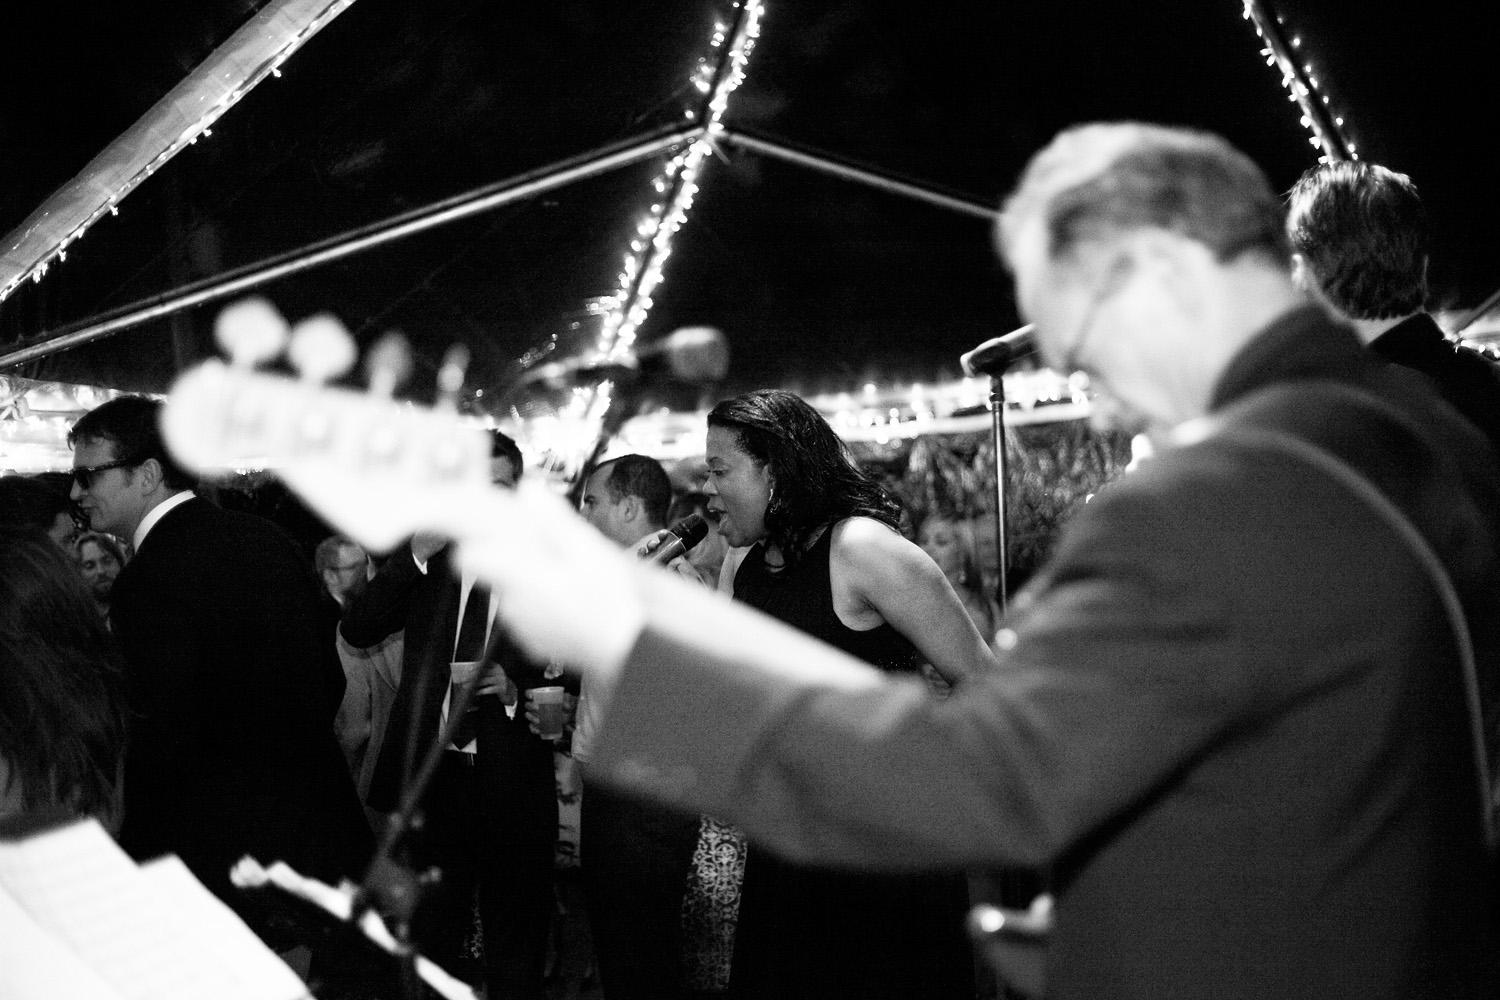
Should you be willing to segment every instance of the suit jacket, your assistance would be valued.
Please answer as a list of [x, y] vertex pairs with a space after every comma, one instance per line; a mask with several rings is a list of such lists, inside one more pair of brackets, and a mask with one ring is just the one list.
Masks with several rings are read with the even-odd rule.
[[1500, 367], [1478, 352], [1449, 340], [1429, 314], [1419, 313], [1390, 328], [1370, 343], [1370, 349], [1390, 362], [1419, 371], [1433, 380], [1438, 393], [1482, 431], [1496, 450], [1500, 454]]
[[[438, 737], [442, 702], [449, 680], [449, 667], [457, 625], [457, 605], [461, 586], [445, 548], [429, 561], [426, 575], [419, 570], [407, 545], [394, 552], [363, 591], [345, 610], [339, 631], [356, 648], [372, 646], [399, 630], [405, 629], [402, 673], [367, 798], [370, 807], [385, 813], [397, 809], [406, 780]], [[481, 791], [499, 805], [491, 835], [501, 842], [521, 843], [550, 840], [556, 837], [558, 817], [552, 745], [531, 733], [522, 713], [510, 719], [496, 696], [479, 698], [478, 767]], [[522, 690], [546, 683], [540, 670], [517, 655], [499, 657], [512, 681]]]
[[175, 851], [212, 890], [237, 904], [226, 872], [246, 852], [266, 863], [283, 859], [300, 871], [326, 879], [359, 875], [371, 838], [331, 725], [343, 687], [342, 672], [319, 610], [321, 586], [289, 537], [269, 522], [252, 515], [225, 511], [199, 497], [170, 510], [151, 530], [137, 555], [121, 570], [112, 594], [111, 619], [125, 658], [135, 715], [126, 756], [121, 844], [139, 859]]
[[[404, 642], [399, 632], [367, 649], [355, 649], [338, 633], [335, 621], [336, 648], [344, 671], [345, 691], [335, 722], [335, 729], [362, 803], [367, 796], [400, 679]], [[369, 819], [378, 825], [378, 815], [372, 812]]]
[[[1474, 757], [1455, 642], [1433, 582], [1391, 527], [1338, 481], [1290, 456], [1221, 433], [1168, 451], [1095, 496], [1064, 531], [1053, 559], [1018, 597], [1005, 624], [1001, 671], [964, 682], [946, 702], [930, 699], [919, 682], [817, 683], [769, 668], [765, 651], [793, 647], [769, 619], [709, 643], [692, 635], [692, 615], [653, 615], [615, 689], [593, 766], [599, 777], [728, 819], [785, 854], [822, 863], [897, 868], [1054, 864], [1057, 920], [1049, 951], [1049, 996], [1186, 998], [1495, 996], [1485, 916], [1486, 867]], [[1495, 585], [1500, 475], [1476, 432], [1443, 404], [1361, 352], [1355, 335], [1313, 311], [1296, 311], [1266, 330], [1226, 370], [1214, 402], [1231, 429], [1272, 425], [1336, 452], [1371, 478], [1419, 527], [1472, 607]], [[1330, 382], [1362, 386], [1384, 402], [1351, 408]], [[802, 658], [843, 662], [834, 652], [803, 645]]]

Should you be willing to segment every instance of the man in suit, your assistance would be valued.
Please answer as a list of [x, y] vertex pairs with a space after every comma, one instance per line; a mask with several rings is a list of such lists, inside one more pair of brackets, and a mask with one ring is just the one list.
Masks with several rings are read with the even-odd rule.
[[231, 887], [228, 870], [245, 853], [267, 863], [282, 859], [301, 872], [331, 881], [360, 874], [371, 840], [331, 725], [344, 682], [333, 647], [321, 630], [319, 583], [289, 537], [264, 519], [223, 510], [193, 493], [193, 480], [167, 455], [158, 428], [161, 403], [128, 395], [108, 402], [80, 418], [69, 436], [74, 447], [73, 496], [94, 529], [130, 539], [137, 554], [121, 570], [112, 589], [110, 616], [125, 659], [134, 713], [125, 763], [122, 845], [138, 859], [177, 853], [204, 884], [250, 920], [260, 934], [276, 937], [245, 895]]
[[[607, 1000], [665, 1000], [684, 995], [682, 913], [683, 899], [700, 825], [700, 816], [617, 791], [585, 778], [580, 821], [580, 857], [595, 956], [598, 960], [601, 984]], [[672, 495], [671, 482], [658, 460], [633, 453], [597, 465], [586, 478], [580, 504], [581, 515], [615, 545], [632, 550], [644, 538], [664, 529]], [[571, 754], [586, 770], [604, 711], [603, 696], [583, 679]], [[692, 582], [702, 584], [696, 571], [684, 556], [677, 556], [670, 568]]]
[[1482, 430], [1500, 454], [1500, 368], [1480, 354], [1449, 339], [1425, 309], [1428, 293], [1429, 221], [1415, 185], [1407, 175], [1364, 161], [1330, 161], [1306, 171], [1288, 195], [1287, 231], [1293, 247], [1294, 279], [1299, 286], [1354, 328], [1371, 351], [1390, 362], [1419, 371], [1433, 380], [1440, 394]]
[[[334, 727], [363, 803], [368, 792], [400, 680], [403, 651], [403, 635], [399, 631], [366, 650], [353, 647], [339, 634], [337, 619], [331, 626], [345, 679], [345, 689]], [[314, 551], [314, 565], [339, 613], [364, 589], [376, 569], [363, 547], [345, 537], [335, 535], [322, 540]], [[379, 812], [367, 810], [367, 817], [376, 830], [384, 823]]]
[[[435, 865], [442, 873], [441, 881], [428, 889], [412, 925], [418, 949], [457, 974], [466, 972], [464, 951], [476, 885], [483, 938], [484, 978], [490, 1000], [539, 998], [543, 994], [546, 945], [553, 907], [551, 886], [558, 813], [551, 744], [533, 734], [515, 708], [519, 691], [545, 683], [540, 671], [526, 664], [505, 663], [476, 678], [471, 672], [482, 657], [495, 615], [489, 593], [455, 571], [446, 539], [423, 533], [393, 553], [364, 589], [345, 609], [339, 631], [352, 647], [367, 648], [405, 629], [402, 673], [366, 801], [371, 808], [388, 813], [398, 808], [412, 773], [449, 723], [449, 708], [463, 683], [473, 685], [474, 715], [457, 723], [422, 802], [424, 827], [409, 837], [412, 865], [419, 871]], [[497, 486], [513, 487], [523, 468], [519, 450], [509, 437], [494, 431], [490, 477]]]
[[1001, 215], [997, 238], [1042, 355], [1055, 369], [1088, 374], [1100, 417], [1125, 430], [1151, 429], [1162, 443], [1154, 460], [1098, 493], [1066, 528], [1050, 561], [1017, 597], [999, 635], [1001, 670], [964, 681], [946, 701], [627, 561], [583, 533], [542, 493], [490, 515], [515, 529], [466, 547], [460, 558], [496, 582], [504, 615], [530, 652], [578, 663], [612, 691], [592, 766], [595, 777], [729, 819], [786, 855], [814, 862], [900, 869], [1052, 864], [1056, 919], [1047, 953], [1050, 998], [1477, 997], [1496, 995], [1488, 867], [1491, 798], [1473, 714], [1474, 682], [1463, 648], [1491, 658], [1497, 645], [1484, 625], [1496, 581], [1500, 471], [1476, 430], [1414, 378], [1371, 359], [1354, 333], [1308, 304], [1292, 283], [1279, 201], [1256, 166], [1216, 135], [1127, 123], [1069, 128], [1033, 159]]

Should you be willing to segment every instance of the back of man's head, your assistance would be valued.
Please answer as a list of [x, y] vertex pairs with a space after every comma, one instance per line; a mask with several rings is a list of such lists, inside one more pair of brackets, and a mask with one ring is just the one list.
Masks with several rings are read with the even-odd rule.
[[603, 483], [611, 499], [616, 502], [624, 496], [636, 497], [641, 501], [648, 526], [654, 528], [665, 526], [668, 511], [672, 498], [672, 490], [670, 480], [660, 463], [655, 459], [639, 454], [629, 454], [602, 464], [599, 468], [608, 470]]
[[1038, 218], [1045, 227], [1047, 256], [1055, 261], [1068, 257], [1078, 246], [1153, 228], [1171, 232], [1204, 244], [1220, 262], [1230, 262], [1247, 253], [1259, 253], [1276, 266], [1285, 266], [1290, 254], [1282, 227], [1282, 208], [1266, 177], [1252, 160], [1221, 137], [1205, 132], [1133, 122], [1087, 124], [1064, 130], [1030, 162], [1013, 194], [1007, 200], [997, 224], [996, 239], [1002, 256], [1015, 270], [1018, 236]]
[[165, 447], [159, 427], [162, 403], [147, 397], [126, 395], [107, 401], [81, 417], [69, 432], [68, 441], [71, 446], [86, 441], [112, 443], [117, 459], [139, 462], [155, 458], [161, 467], [164, 486], [172, 491], [191, 489], [196, 485], [195, 479], [172, 458]]
[[358, 545], [351, 540], [339, 535], [330, 535], [318, 544], [314, 552], [314, 566], [319, 574], [337, 567], [344, 561], [345, 550], [357, 549]]
[[70, 513], [70, 504], [67, 496], [35, 479], [18, 475], [0, 476], [0, 524], [38, 528], [45, 531], [51, 528], [59, 514]]
[[508, 458], [512, 464], [515, 476], [518, 480], [524, 472], [523, 457], [517, 442], [508, 435], [497, 429], [491, 429], [491, 458]]
[[1323, 297], [1336, 309], [1353, 319], [1399, 319], [1421, 310], [1426, 302], [1430, 223], [1415, 186], [1408, 176], [1362, 160], [1324, 163], [1305, 172], [1288, 194], [1287, 230], [1294, 251], [1302, 256], [1303, 264]]

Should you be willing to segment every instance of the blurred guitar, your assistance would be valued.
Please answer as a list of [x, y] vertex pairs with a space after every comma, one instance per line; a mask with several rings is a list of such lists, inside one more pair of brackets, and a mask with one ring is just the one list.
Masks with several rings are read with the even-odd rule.
[[[390, 397], [406, 359], [394, 347], [374, 351], [369, 361], [369, 394], [327, 386], [326, 382], [347, 372], [355, 357], [352, 340], [335, 321], [316, 318], [289, 331], [267, 307], [248, 302], [221, 313], [217, 333], [232, 362], [208, 361], [180, 377], [169, 395], [163, 418], [163, 434], [176, 459], [201, 474], [248, 468], [273, 470], [321, 515], [368, 550], [388, 551], [418, 530], [454, 531], [457, 524], [473, 527], [499, 515], [489, 477], [490, 440], [484, 427], [461, 417], [452, 406], [421, 408]], [[1051, 925], [1050, 900], [1025, 912], [976, 906], [968, 926], [976, 946], [1015, 996], [1042, 996], [1046, 940]], [[286, 352], [302, 379], [258, 372], [255, 367]], [[705, 643], [713, 641], [713, 614], [675, 616], [682, 626], [696, 629]], [[440, 374], [440, 397], [456, 393], [463, 374], [456, 362]], [[789, 658], [811, 660], [810, 641], [799, 634]], [[776, 646], [792, 633], [774, 625], [782, 640], [769, 633], [764, 642]]]
[[[328, 379], [347, 373], [355, 354], [352, 338], [331, 318], [317, 317], [289, 330], [269, 306], [253, 302], [230, 307], [221, 316], [216, 331], [232, 362], [208, 361], [183, 374], [171, 390], [163, 414], [163, 435], [174, 456], [187, 468], [208, 476], [228, 470], [267, 469], [275, 472], [314, 509], [355, 541], [374, 551], [388, 551], [416, 531], [438, 529], [450, 520], [442, 512], [489, 495], [490, 436], [478, 422], [461, 417], [451, 405], [429, 409], [394, 400], [391, 394], [409, 365], [404, 349], [391, 342], [376, 348], [368, 359], [370, 393], [328, 386]], [[451, 358], [440, 377], [441, 395], [453, 396], [462, 380], [461, 359]], [[259, 372], [256, 367], [285, 353], [302, 378]]]

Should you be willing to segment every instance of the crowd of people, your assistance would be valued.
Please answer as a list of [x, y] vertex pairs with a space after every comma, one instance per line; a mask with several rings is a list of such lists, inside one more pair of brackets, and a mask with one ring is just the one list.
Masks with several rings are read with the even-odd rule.
[[[580, 857], [592, 945], [605, 998], [974, 997], [980, 989], [966, 926], [973, 869], [1044, 871], [1053, 914], [1045, 959], [1048, 997], [1493, 997], [1497, 979], [1496, 784], [1500, 656], [1500, 379], [1492, 363], [1448, 339], [1425, 312], [1426, 222], [1410, 179], [1370, 163], [1330, 163], [1308, 172], [1283, 205], [1254, 164], [1217, 136], [1141, 124], [1069, 128], [1035, 157], [1002, 210], [995, 239], [1046, 362], [1090, 377], [1096, 422], [1154, 439], [1155, 457], [1099, 492], [1065, 527], [1050, 558], [1000, 610], [962, 511], [923, 511], [909, 539], [901, 501], [858, 469], [829, 423], [793, 393], [762, 389], [719, 402], [707, 418], [704, 480], [684, 495], [653, 457], [616, 455], [585, 470], [573, 512], [523, 480], [523, 454], [504, 433], [490, 437], [494, 514], [477, 534], [419, 534], [379, 560], [337, 534], [307, 553], [270, 522], [209, 503], [162, 444], [157, 401], [120, 396], [78, 420], [67, 492], [43, 478], [0, 477], [0, 823], [93, 815], [138, 859], [172, 852], [279, 951], [300, 943], [275, 908], [230, 886], [229, 868], [244, 853], [332, 882], [363, 875], [392, 814], [418, 814], [395, 859], [426, 878], [414, 907], [379, 898], [423, 953], [499, 998], [545, 996], [559, 817], [554, 755], [568, 752], [583, 769]], [[307, 973], [327, 997], [383, 993], [324, 942]], [[659, 565], [669, 526], [696, 510], [713, 524], [708, 541]], [[562, 686], [569, 716], [562, 733], [544, 726], [535, 692]]]

